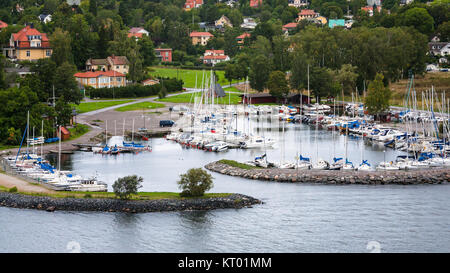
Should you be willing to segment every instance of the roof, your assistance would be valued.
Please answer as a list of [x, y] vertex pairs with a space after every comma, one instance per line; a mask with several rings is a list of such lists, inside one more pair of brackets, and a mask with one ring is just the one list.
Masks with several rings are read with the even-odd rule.
[[0, 20], [0, 29], [8, 27], [8, 24]]
[[262, 0], [250, 0], [250, 7], [256, 7], [262, 4]]
[[138, 27], [134, 27], [130, 29], [129, 32], [130, 33], [138, 33], [143, 30], [146, 31], [144, 28]]
[[70, 133], [65, 127], [61, 126], [61, 133], [65, 135], [70, 135]]
[[134, 37], [138, 38], [142, 38], [143, 37], [143, 33], [128, 33], [128, 38]]
[[213, 35], [211, 33], [207, 32], [197, 32], [195, 31], [190, 33], [190, 37], [213, 37]]
[[282, 27], [287, 29], [290, 28], [296, 28], [297, 27], [297, 23], [292, 22], [287, 24], [286, 24]]
[[221, 86], [220, 84], [216, 83], [215, 85], [215, 89], [214, 89], [217, 96], [218, 97], [225, 97], [226, 95], [224, 90]]
[[86, 64], [90, 63], [92, 65], [107, 65], [107, 60], [105, 59], [88, 59], [86, 63]]
[[160, 83], [159, 82], [159, 80], [158, 79], [154, 79], [148, 78], [150, 79], [143, 80], [142, 83], [144, 84], [150, 82]]
[[117, 56], [113, 55], [107, 58], [107, 59], [109, 62], [110, 60], [113, 65], [125, 65], [129, 64], [129, 62], [126, 56]]
[[156, 48], [153, 50], [158, 51], [172, 51], [172, 49], [170, 48]]
[[119, 72], [113, 71], [97, 71], [93, 72], [90, 71], [86, 72], [81, 72], [74, 74], [74, 77], [81, 78], [96, 78], [101, 76], [118, 77], [125, 77], [125, 75]]
[[45, 41], [47, 42], [49, 41], [46, 33], [41, 33], [36, 29], [33, 27], [29, 25], [28, 25], [17, 33], [13, 34], [12, 33], [14, 41], [27, 42], [28, 42], [28, 36], [41, 36], [41, 39], [44, 43]]
[[330, 28], [332, 28], [336, 26], [345, 26], [345, 20], [343, 19], [329, 19], [329, 20], [328, 24]]
[[313, 15], [317, 14], [314, 10], [308, 9], [303, 9], [303, 11], [302, 9], [298, 15]]
[[244, 33], [236, 37], [236, 39], [244, 39], [248, 37], [249, 39], [251, 36], [252, 35], [246, 32], [244, 32]]
[[221, 59], [223, 60], [229, 58], [228, 55], [206, 55], [208, 56], [204, 56], [203, 59], [207, 60], [211, 59], [212, 60], [216, 60], [216, 59], [220, 60]]
[[205, 54], [207, 53], [211, 53], [215, 55], [222, 55], [224, 54], [224, 50], [205, 50], [204, 54], [205, 52]]

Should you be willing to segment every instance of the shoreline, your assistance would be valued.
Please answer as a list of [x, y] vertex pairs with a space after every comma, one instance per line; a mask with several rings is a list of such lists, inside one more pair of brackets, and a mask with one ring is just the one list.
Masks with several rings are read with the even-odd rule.
[[0, 192], [0, 206], [14, 208], [44, 210], [50, 212], [58, 210], [65, 211], [73, 211], [112, 212], [143, 213], [154, 212], [187, 211], [202, 210], [200, 211], [219, 209], [240, 209], [245, 207], [249, 208], [256, 204], [262, 204], [261, 200], [248, 196], [234, 193], [224, 197], [209, 197], [174, 199], [140, 200], [124, 200], [108, 198], [58, 198], [46, 196], [36, 196], [17, 193]]
[[248, 179], [264, 181], [270, 181], [282, 183], [299, 183], [322, 184], [330, 184], [341, 185], [350, 184], [373, 185], [407, 185], [430, 184], [447, 184], [450, 180], [450, 168], [443, 168], [421, 169], [405, 171], [363, 171], [329, 170], [306, 170], [284, 169], [244, 169], [215, 161], [203, 166], [210, 171], [231, 176], [236, 176]]

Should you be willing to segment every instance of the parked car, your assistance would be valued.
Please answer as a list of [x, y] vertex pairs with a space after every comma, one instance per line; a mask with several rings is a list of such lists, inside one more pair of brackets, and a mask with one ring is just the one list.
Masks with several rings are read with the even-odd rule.
[[160, 123], [160, 127], [171, 127], [176, 123], [172, 120], [161, 120]]

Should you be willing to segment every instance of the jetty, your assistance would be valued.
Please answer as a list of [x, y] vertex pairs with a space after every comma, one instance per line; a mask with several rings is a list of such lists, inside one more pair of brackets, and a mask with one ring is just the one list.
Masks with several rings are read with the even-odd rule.
[[365, 171], [343, 170], [304, 170], [290, 169], [268, 168], [252, 168], [246, 169], [232, 166], [216, 161], [205, 165], [205, 168], [211, 171], [226, 175], [242, 177], [242, 178], [265, 181], [270, 181], [288, 183], [302, 183], [325, 184], [352, 184], [375, 185], [406, 185], [429, 184], [444, 184], [450, 181], [450, 168], [435, 168], [415, 170], [383, 171]]

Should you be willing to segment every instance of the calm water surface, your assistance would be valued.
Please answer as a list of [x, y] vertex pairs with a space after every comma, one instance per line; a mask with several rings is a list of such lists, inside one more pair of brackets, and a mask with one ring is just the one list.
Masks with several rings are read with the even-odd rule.
[[[69, 252], [71, 241], [79, 243], [81, 252], [368, 252], [367, 245], [370, 241], [378, 241], [382, 252], [450, 252], [450, 187], [446, 185], [386, 186], [286, 184], [248, 180], [213, 173], [215, 186], [212, 192], [238, 192], [262, 199], [266, 204], [238, 210], [219, 210], [204, 212], [179, 212], [136, 214], [57, 211], [53, 213], [0, 207], [0, 252]], [[223, 158], [245, 161], [266, 152], [259, 150], [233, 150], [219, 154], [181, 148], [178, 144], [161, 139], [154, 139], [152, 152], [148, 153], [109, 156], [80, 152], [64, 157], [63, 168], [88, 176], [98, 172], [99, 178], [110, 185], [119, 177], [132, 174], [144, 176], [143, 191], [178, 191], [176, 182], [180, 174], [193, 167], [200, 167], [209, 162]], [[315, 131], [313, 126], [286, 124], [284, 139], [281, 132], [282, 124], [265, 120], [252, 121], [252, 130], [279, 140], [276, 148], [267, 150], [269, 161], [279, 161], [284, 153], [284, 160], [293, 160], [298, 152], [315, 160], [318, 156], [330, 161], [333, 155], [344, 156], [344, 136], [325, 131]], [[372, 145], [355, 138], [348, 138], [348, 157], [356, 166], [361, 160], [361, 147], [365, 148], [362, 156], [374, 164], [385, 159], [393, 160], [399, 152]]]

